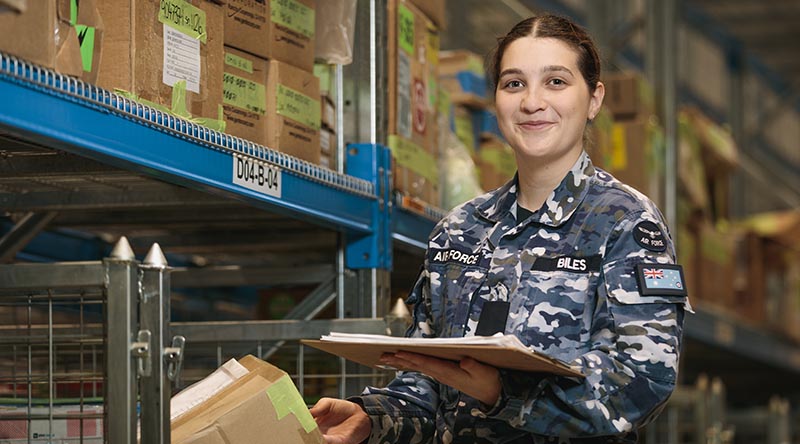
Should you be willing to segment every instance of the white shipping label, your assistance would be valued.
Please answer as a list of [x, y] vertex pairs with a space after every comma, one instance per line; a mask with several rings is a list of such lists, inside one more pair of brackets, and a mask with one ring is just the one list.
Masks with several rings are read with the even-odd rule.
[[199, 94], [200, 90], [201, 70], [200, 41], [189, 36], [165, 24], [164, 25], [164, 36], [163, 83], [172, 86], [179, 80], [186, 80], [186, 90]]
[[411, 97], [411, 66], [409, 58], [403, 51], [398, 51], [397, 78], [397, 131], [399, 135], [407, 139], [412, 138], [412, 120]]
[[269, 195], [277, 198], [281, 198], [282, 183], [282, 172], [280, 168], [251, 158], [233, 155], [233, 183], [244, 187], [262, 194]]

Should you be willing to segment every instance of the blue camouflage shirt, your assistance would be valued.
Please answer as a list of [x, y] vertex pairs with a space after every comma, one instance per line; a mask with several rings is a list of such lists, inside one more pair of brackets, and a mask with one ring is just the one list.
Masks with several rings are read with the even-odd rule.
[[414, 323], [407, 334], [414, 337], [457, 337], [474, 335], [486, 301], [504, 301], [510, 305], [504, 333], [515, 335], [530, 348], [566, 362], [585, 375], [585, 379], [500, 369], [502, 392], [495, 406], [489, 406], [417, 372], [402, 372], [385, 388], [367, 387], [361, 396], [352, 399], [361, 404], [373, 423], [369, 443], [618, 443], [636, 442], [636, 430], [655, 416], [675, 388], [685, 308], [689, 309], [680, 269], [674, 265], [675, 255], [662, 215], [648, 198], [594, 166], [584, 152], [541, 208], [523, 220], [517, 219], [516, 178], [498, 189], [457, 207], [435, 227], [430, 237], [424, 267], [407, 301], [413, 308]]

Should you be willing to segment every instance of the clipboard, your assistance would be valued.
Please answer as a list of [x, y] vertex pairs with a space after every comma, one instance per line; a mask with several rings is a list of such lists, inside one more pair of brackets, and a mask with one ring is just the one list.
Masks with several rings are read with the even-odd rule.
[[555, 375], [582, 378], [586, 376], [562, 361], [550, 357], [530, 350], [511, 347], [492, 345], [444, 344], [423, 344], [419, 341], [409, 343], [374, 343], [310, 340], [300, 340], [302, 344], [342, 357], [349, 360], [372, 368], [387, 369], [378, 362], [383, 353], [396, 353], [400, 351], [404, 351], [426, 355], [443, 359], [457, 361], [469, 357], [486, 364], [505, 369], [547, 373]]

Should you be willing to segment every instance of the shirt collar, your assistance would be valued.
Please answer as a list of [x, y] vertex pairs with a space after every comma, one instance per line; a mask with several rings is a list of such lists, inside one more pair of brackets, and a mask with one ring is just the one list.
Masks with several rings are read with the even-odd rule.
[[[584, 151], [559, 184], [546, 200], [542, 207], [534, 213], [534, 219], [543, 224], [556, 227], [562, 224], [571, 217], [585, 197], [588, 191], [588, 181], [595, 173], [595, 169], [587, 153]], [[513, 179], [496, 191], [494, 196], [479, 206], [477, 212], [490, 221], [497, 222], [507, 213], [512, 210], [517, 201], [518, 175], [515, 175]]]

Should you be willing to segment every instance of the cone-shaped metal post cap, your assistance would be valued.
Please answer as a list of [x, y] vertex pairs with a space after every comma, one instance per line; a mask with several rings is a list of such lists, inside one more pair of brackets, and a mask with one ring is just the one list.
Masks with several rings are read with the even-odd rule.
[[123, 260], [134, 260], [135, 256], [133, 251], [126, 237], [122, 236], [117, 242], [111, 252], [110, 257], [114, 259]]
[[411, 314], [407, 306], [402, 298], [398, 298], [391, 311], [390, 315], [394, 316], [397, 318], [411, 318]]
[[143, 265], [157, 266], [161, 266], [166, 267], [168, 264], [166, 259], [158, 243], [154, 243], [151, 247], [144, 260]]

